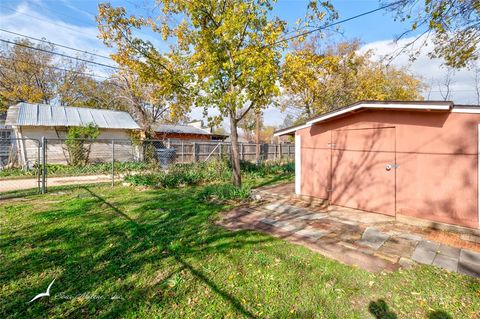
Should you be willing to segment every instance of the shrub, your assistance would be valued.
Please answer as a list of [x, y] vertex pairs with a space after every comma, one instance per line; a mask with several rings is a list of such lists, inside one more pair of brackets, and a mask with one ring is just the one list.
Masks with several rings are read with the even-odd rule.
[[214, 184], [212, 185], [207, 185], [199, 194], [199, 198], [202, 200], [208, 200], [213, 198], [223, 200], [234, 200], [245, 199], [251, 196], [251, 188], [246, 185], [242, 185], [241, 187], [237, 187], [231, 184]]
[[[230, 181], [231, 177], [231, 168], [229, 162], [225, 160], [211, 160], [213, 161], [188, 164], [180, 164], [172, 165], [168, 172], [159, 172], [156, 174], [145, 174], [145, 178], [150, 180], [149, 185], [159, 187], [171, 188], [183, 185], [197, 185], [202, 183], [217, 182], [223, 182]], [[242, 171], [251, 177], [264, 177], [269, 175], [289, 173], [293, 169], [293, 164], [289, 163], [285, 164], [271, 163], [266, 163], [258, 165], [246, 162], [242, 162]], [[135, 178], [126, 177], [125, 180], [135, 185], [140, 185], [145, 186], [146, 181], [137, 178], [137, 174]]]
[[90, 144], [85, 145], [87, 141], [85, 139], [96, 139], [100, 134], [99, 127], [92, 123], [90, 123], [86, 126], [82, 127], [70, 127], [68, 128], [66, 144], [69, 155], [69, 164], [76, 166], [80, 165], [84, 165], [88, 163], [88, 161], [90, 150]]
[[124, 180], [127, 182], [137, 186], [156, 186], [158, 183], [158, 175], [154, 174], [143, 174], [139, 175], [132, 175], [126, 176]]

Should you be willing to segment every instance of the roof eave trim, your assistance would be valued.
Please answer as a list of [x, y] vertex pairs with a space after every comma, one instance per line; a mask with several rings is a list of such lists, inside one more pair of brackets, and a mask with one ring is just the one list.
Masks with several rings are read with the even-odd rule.
[[480, 108], [472, 108], [458, 107], [454, 107], [451, 112], [454, 113], [463, 113], [476, 114], [480, 114]]
[[289, 134], [305, 128], [311, 127], [312, 125], [307, 123], [307, 124], [302, 125], [294, 127], [289, 129], [283, 130], [276, 132], [273, 134], [275, 137]]
[[395, 109], [418, 110], [442, 110], [446, 111], [450, 110], [451, 106], [450, 104], [424, 104], [420, 103], [416, 104], [410, 103], [406, 104], [390, 103], [384, 103], [380, 104], [372, 103], [361, 103], [347, 108], [336, 111], [316, 118], [306, 122], [306, 124], [310, 124], [310, 125], [344, 114], [360, 109]]

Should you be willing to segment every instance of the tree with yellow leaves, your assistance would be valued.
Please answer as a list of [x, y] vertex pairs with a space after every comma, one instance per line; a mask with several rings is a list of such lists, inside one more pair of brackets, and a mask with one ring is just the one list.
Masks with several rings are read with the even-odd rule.
[[[240, 165], [237, 128], [240, 121], [250, 112], [257, 112], [268, 105], [279, 92], [277, 82], [280, 69], [281, 51], [286, 45], [284, 41], [280, 41], [285, 28], [285, 22], [271, 15], [272, 6], [275, 1], [265, 0], [159, 0], [157, 3], [161, 13], [157, 20], [128, 15], [124, 8], [104, 4], [100, 5], [98, 20], [101, 37], [105, 43], [116, 47], [117, 51], [113, 58], [120, 64], [134, 70], [143, 81], [154, 83], [159, 87], [163, 96], [168, 96], [171, 102], [172, 112], [186, 112], [192, 105], [204, 108], [206, 115], [209, 109], [215, 109], [219, 115], [209, 117], [210, 124], [218, 124], [222, 118], [229, 118], [232, 146], [233, 183], [237, 186], [241, 185]], [[149, 27], [170, 44], [170, 50], [162, 53], [149, 41], [139, 38], [134, 30]], [[313, 6], [315, 12], [319, 12], [327, 2]]]
[[[31, 102], [48, 103], [55, 97], [56, 87], [59, 82], [59, 71], [53, 68], [54, 62], [53, 55], [45, 52], [36, 52], [24, 46], [34, 45], [27, 40], [18, 40], [16, 44], [12, 47], [5, 46], [0, 51], [1, 54], [0, 59], [0, 111], [6, 109], [9, 105], [20, 102]], [[40, 44], [38, 47], [45, 50], [51, 50], [52, 46]]]
[[360, 45], [358, 41], [344, 42], [321, 50], [317, 37], [308, 41], [296, 43], [294, 50], [286, 55], [282, 68], [281, 84], [283, 89], [283, 96], [279, 103], [282, 108], [293, 107], [301, 110], [305, 118], [333, 110], [360, 100], [415, 100], [422, 99], [421, 92], [424, 87], [423, 83], [405, 70], [386, 65], [372, 59], [372, 51], [360, 52]]

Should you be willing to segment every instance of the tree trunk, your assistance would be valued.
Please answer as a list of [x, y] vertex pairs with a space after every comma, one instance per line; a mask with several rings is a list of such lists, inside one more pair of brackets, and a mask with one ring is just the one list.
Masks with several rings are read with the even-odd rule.
[[256, 164], [258, 165], [260, 161], [260, 112], [256, 112], [256, 141], [255, 152]]
[[238, 142], [237, 121], [234, 114], [231, 111], [230, 118], [231, 143], [231, 147], [232, 175], [232, 181], [234, 186], [241, 187], [240, 159], [239, 148]]

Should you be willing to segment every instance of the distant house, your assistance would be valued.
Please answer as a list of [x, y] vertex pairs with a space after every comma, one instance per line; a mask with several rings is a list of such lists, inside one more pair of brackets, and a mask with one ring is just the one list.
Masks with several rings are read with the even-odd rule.
[[203, 127], [202, 121], [195, 121], [185, 125], [173, 124], [158, 124], [155, 129], [155, 138], [164, 140], [167, 139], [196, 141], [194, 140], [209, 141], [220, 141], [224, 140], [229, 136], [225, 135], [212, 133], [211, 128], [207, 128]]
[[0, 113], [0, 167], [6, 163], [8, 159], [10, 151], [11, 146], [10, 148], [11, 143], [10, 139], [12, 131], [8, 128], [5, 126], [5, 122], [7, 113], [3, 112], [4, 113]]
[[112, 110], [39, 104], [20, 103], [9, 108], [6, 115], [5, 125], [11, 129], [13, 139], [13, 146], [16, 150], [17, 157], [16, 162], [22, 166], [30, 166], [39, 160], [39, 146], [43, 137], [47, 138], [47, 155], [49, 163], [56, 163], [67, 164], [69, 160], [65, 147], [65, 140], [68, 127], [85, 126], [91, 123], [95, 124], [100, 130], [100, 135], [91, 147], [90, 156], [90, 162], [102, 162], [111, 159], [111, 139], [125, 140], [124, 144], [119, 142], [115, 150], [117, 160], [128, 160], [127, 156], [132, 157], [132, 146], [129, 142], [131, 131], [141, 129], [130, 115], [126, 112]]

